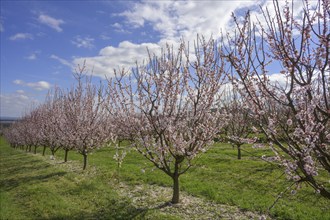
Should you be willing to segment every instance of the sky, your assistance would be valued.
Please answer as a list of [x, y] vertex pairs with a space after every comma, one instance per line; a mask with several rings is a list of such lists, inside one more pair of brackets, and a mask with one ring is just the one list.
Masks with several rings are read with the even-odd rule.
[[104, 80], [105, 76], [110, 77], [114, 68], [134, 66], [135, 61], [140, 61], [147, 57], [147, 48], [152, 52], [156, 52], [167, 43], [176, 45], [182, 38], [189, 42], [193, 42], [197, 34], [218, 38], [222, 32], [231, 31], [231, 13], [234, 12], [240, 16], [248, 9], [257, 14], [258, 5], [265, 7], [271, 5], [271, 1], [260, 0], [168, 1], [164, 0], [154, 1], [75, 1], [56, 0], [46, 1], [1, 0], [0, 32], [1, 48], [1, 89], [0, 100], [1, 108], [0, 117], [19, 117], [37, 105], [43, 102], [49, 89], [58, 86], [62, 88], [69, 88], [74, 82], [73, 73], [77, 67], [85, 62], [90, 73], [100, 80]]

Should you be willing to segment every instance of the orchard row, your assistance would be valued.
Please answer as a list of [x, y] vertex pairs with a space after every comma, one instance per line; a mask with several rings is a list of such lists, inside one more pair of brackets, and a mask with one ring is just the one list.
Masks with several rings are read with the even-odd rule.
[[[274, 1], [275, 17], [271, 16], [267, 10], [263, 14], [264, 21], [253, 23], [248, 12], [243, 20], [232, 16], [236, 34], [228, 34], [219, 39], [207, 39], [198, 36], [194, 44], [194, 51], [189, 51], [189, 44], [183, 41], [178, 44], [164, 47], [158, 56], [150, 54], [145, 63], [128, 70], [123, 69], [117, 70], [100, 86], [92, 85], [92, 79], [85, 75], [86, 64], [78, 68], [76, 75], [77, 83], [67, 90], [55, 88], [49, 93], [45, 102], [22, 118], [5, 132], [6, 139], [14, 146], [23, 146], [27, 148], [42, 146], [48, 147], [53, 154], [60, 148], [66, 151], [65, 161], [69, 150], [75, 150], [83, 155], [85, 170], [88, 154], [95, 149], [113, 143], [114, 147], [125, 139], [148, 160], [173, 179], [173, 194], [172, 203], [179, 203], [179, 176], [185, 173], [192, 165], [194, 157], [212, 146], [214, 138], [224, 137], [238, 148], [238, 155], [240, 159], [240, 146], [245, 143], [252, 143], [256, 140], [250, 135], [261, 133], [266, 137], [275, 154], [276, 161], [282, 165], [290, 179], [298, 185], [303, 182], [307, 183], [323, 196], [330, 199], [330, 181], [319, 176], [320, 172], [330, 175], [330, 69], [330, 37], [329, 26], [330, 2], [323, 0], [313, 11], [306, 3], [305, 12], [301, 17], [294, 16], [289, 3], [283, 9]], [[275, 81], [272, 76], [280, 76], [281, 81]], [[281, 73], [273, 75], [274, 71]]]

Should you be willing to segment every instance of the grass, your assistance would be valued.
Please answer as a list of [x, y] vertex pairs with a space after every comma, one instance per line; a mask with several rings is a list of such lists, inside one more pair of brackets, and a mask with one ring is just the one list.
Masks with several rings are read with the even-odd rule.
[[129, 205], [131, 201], [119, 196], [105, 180], [94, 174], [92, 169], [85, 172], [75, 171], [69, 171], [58, 166], [55, 166], [46, 162], [39, 156], [34, 156], [8, 147], [8, 145], [1, 139], [1, 167], [0, 184], [1, 188], [0, 193], [1, 215], [1, 219], [101, 219], [130, 219], [142, 212]]
[[[38, 149], [37, 155], [10, 148], [2, 138], [0, 145], [0, 163], [1, 167], [0, 188], [1, 219], [181, 219], [178, 215], [155, 208], [147, 208], [153, 206], [152, 201], [143, 208], [136, 206], [133, 200], [140, 199], [135, 197], [143, 197], [143, 191], [130, 197], [121, 190], [119, 182], [128, 185], [131, 190], [137, 185], [148, 186], [160, 186], [171, 187], [172, 181], [165, 174], [157, 170], [140, 155], [133, 150], [127, 155], [119, 171], [116, 163], [112, 158], [115, 150], [108, 148], [103, 148], [89, 155], [87, 170], [82, 171], [82, 155], [70, 151], [67, 164], [60, 163], [64, 157], [64, 152], [60, 151], [56, 152], [56, 161], [49, 160], [50, 151], [45, 157], [41, 156], [42, 148]], [[186, 174], [180, 177], [181, 192], [204, 199], [211, 202], [236, 206], [242, 211], [251, 211], [257, 213], [267, 213], [268, 208], [273, 204], [279, 193], [285, 190], [290, 184], [277, 166], [265, 162], [258, 159], [262, 154], [271, 155], [270, 151], [262, 149], [255, 150], [248, 146], [242, 147], [248, 152], [253, 152], [254, 156], [243, 151], [242, 160], [236, 160], [236, 151], [230, 145], [218, 143], [206, 153], [196, 158], [194, 167], [189, 170]], [[330, 219], [330, 201], [314, 193], [312, 189], [304, 187], [295, 195], [286, 192], [270, 211], [270, 217], [278, 219]], [[145, 172], [141, 172], [142, 168]]]

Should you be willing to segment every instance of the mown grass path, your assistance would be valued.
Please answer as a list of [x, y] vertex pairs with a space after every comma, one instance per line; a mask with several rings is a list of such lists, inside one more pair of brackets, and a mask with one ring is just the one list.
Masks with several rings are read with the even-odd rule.
[[[56, 160], [50, 160], [49, 155], [43, 157], [40, 153], [42, 148], [37, 155], [10, 148], [2, 138], [0, 145], [0, 163], [1, 167], [0, 184], [1, 219], [257, 219], [266, 213], [268, 208], [274, 201], [278, 193], [288, 185], [284, 177], [279, 178], [282, 173], [273, 165], [257, 160], [253, 156], [243, 155], [243, 160], [239, 161], [235, 159], [235, 151], [226, 145], [218, 145], [196, 160], [196, 166], [181, 179], [182, 203], [174, 206], [166, 206], [165, 203], [171, 199], [171, 182], [165, 175], [155, 169], [133, 151], [129, 153], [120, 171], [116, 167], [116, 163], [112, 158], [114, 151], [108, 148], [102, 149], [89, 156], [89, 162], [87, 171], [82, 171], [81, 155], [70, 151], [68, 163], [62, 163], [63, 152], [59, 152], [56, 156]], [[330, 219], [329, 202], [315, 194], [307, 188], [297, 195], [285, 195], [270, 212], [268, 218], [281, 219]], [[261, 151], [256, 154], [267, 154], [269, 151]], [[140, 169], [146, 170], [144, 174]]]

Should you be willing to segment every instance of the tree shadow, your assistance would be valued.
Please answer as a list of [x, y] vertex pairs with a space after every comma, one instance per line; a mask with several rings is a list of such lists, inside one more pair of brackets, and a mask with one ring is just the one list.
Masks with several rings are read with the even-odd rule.
[[[13, 166], [5, 169], [1, 169], [1, 173], [4, 178], [16, 175], [25, 174], [25, 173], [37, 170], [39, 170], [41, 166], [44, 170], [44, 168], [47, 168], [51, 165], [47, 164], [41, 164], [40, 161], [36, 160], [32, 161], [29, 161], [29, 163], [25, 163], [19, 166]], [[37, 163], [39, 162], [40, 164]]]
[[134, 207], [129, 201], [117, 201], [113, 200], [113, 201], [106, 205], [101, 208], [98, 209], [93, 212], [92, 213], [84, 210], [80, 210], [79, 212], [74, 212], [67, 215], [53, 216], [51, 216], [46, 219], [53, 220], [67, 219], [74, 220], [95, 219], [99, 220], [106, 219], [120, 219], [124, 220], [133, 219], [144, 219], [145, 216], [148, 210], [149, 209], [142, 209]]
[[133, 205], [128, 199], [110, 199], [107, 204], [99, 208], [93, 212], [90, 212], [82, 210], [78, 212], [73, 212], [68, 215], [52, 216], [46, 219], [54, 220], [67, 219], [73, 220], [96, 219], [100, 220], [104, 219], [118, 219], [122, 220], [139, 219], [145, 219], [149, 216], [146, 216], [149, 211], [160, 209], [174, 205], [169, 202], [164, 203], [154, 207], [148, 207], [138, 208]]
[[32, 176], [20, 177], [1, 179], [0, 182], [0, 188], [5, 191], [9, 191], [14, 189], [20, 185], [31, 184], [34, 182], [43, 181], [45, 181], [53, 177], [65, 176], [66, 172], [56, 172], [54, 173], [47, 174], [43, 174]]

